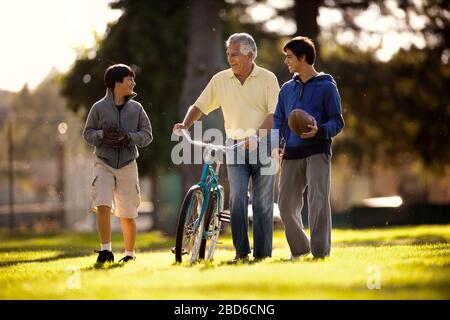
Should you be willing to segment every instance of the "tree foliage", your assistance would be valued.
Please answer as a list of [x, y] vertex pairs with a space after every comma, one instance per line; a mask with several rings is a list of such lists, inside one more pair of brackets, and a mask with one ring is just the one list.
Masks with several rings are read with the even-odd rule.
[[49, 75], [34, 91], [30, 91], [27, 86], [13, 96], [9, 119], [12, 123], [13, 127], [14, 159], [16, 161], [28, 162], [32, 160], [47, 160], [56, 156], [56, 147], [59, 138], [58, 125], [69, 117], [69, 112], [65, 110], [65, 102], [58, 93], [59, 89], [55, 75]]
[[[259, 38], [259, 42], [270, 44], [264, 50], [271, 52], [271, 56], [278, 58], [270, 60], [270, 69], [276, 73], [281, 83], [288, 80], [282, 58], [278, 55], [284, 43], [280, 43], [276, 34], [264, 32], [266, 22], [280, 16], [295, 21], [297, 28], [296, 34], [306, 35], [314, 39], [320, 49], [316, 69], [330, 73], [336, 78], [341, 95], [346, 125], [343, 136], [336, 140], [335, 149], [337, 155], [343, 152], [358, 164], [370, 163], [379, 158], [387, 159], [394, 165], [413, 157], [420, 159], [423, 165], [432, 171], [442, 172], [450, 161], [450, 152], [444, 141], [449, 141], [450, 111], [450, 102], [448, 96], [450, 66], [449, 26], [450, 6], [449, 1], [414, 1], [404, 0], [399, 2], [366, 0], [347, 0], [343, 1], [327, 0], [316, 1], [300, 0], [293, 1], [291, 6], [280, 8], [275, 7], [273, 2], [265, 0], [236, 0], [229, 12], [241, 15], [241, 19]], [[397, 19], [398, 26], [389, 31], [420, 36], [424, 38], [425, 47], [420, 49], [413, 46], [409, 49], [404, 49], [386, 62], [379, 61], [375, 54], [379, 46], [363, 51], [358, 44], [358, 40], [369, 35], [374, 35], [377, 31], [369, 30], [356, 22], [357, 17], [369, 9], [378, 13], [380, 18], [389, 17]], [[253, 23], [248, 15], [248, 8], [257, 4], [265, 4], [275, 10], [274, 14], [266, 20]], [[338, 10], [342, 17], [341, 21], [326, 28], [318, 24], [318, 14], [321, 8]], [[355, 41], [344, 45], [337, 42], [338, 35], [349, 31], [353, 33]], [[383, 34], [378, 34], [382, 40]]]
[[326, 69], [335, 76], [338, 83], [343, 103], [344, 117], [346, 121], [345, 138], [338, 141], [337, 150], [344, 151], [352, 155], [355, 160], [386, 158], [398, 165], [405, 159], [413, 157], [421, 159], [424, 165], [434, 171], [442, 171], [450, 159], [450, 151], [446, 144], [450, 137], [450, 98], [444, 93], [450, 85], [450, 68], [424, 50], [414, 49], [407, 51], [402, 50], [386, 64], [375, 59], [371, 54], [351, 51], [347, 48], [341, 48], [338, 52], [327, 57]]
[[[449, 102], [447, 92], [449, 85], [449, 1], [419, 1], [403, 0], [399, 2], [367, 0], [351, 0], [341, 1], [329, 0], [311, 1], [295, 0], [291, 7], [277, 8], [273, 17], [280, 16], [295, 21], [300, 33], [312, 36], [321, 47], [318, 69], [330, 73], [337, 79], [342, 98], [346, 126], [344, 138], [337, 141], [341, 150], [350, 150], [356, 159], [364, 157], [373, 159], [382, 155], [396, 161], [401, 161], [407, 153], [421, 158], [425, 165], [431, 168], [442, 168], [450, 161], [450, 156], [445, 144], [449, 137]], [[113, 3], [112, 7], [123, 9], [123, 14], [119, 21], [111, 26], [105, 38], [92, 50], [85, 50], [66, 77], [63, 93], [70, 98], [71, 107], [88, 109], [92, 103], [100, 98], [105, 90], [102, 81], [104, 69], [111, 63], [121, 62], [133, 65], [137, 73], [137, 84], [138, 100], [143, 103], [152, 121], [156, 138], [149, 150], [142, 152], [143, 159], [147, 165], [170, 166], [170, 133], [173, 123], [179, 120], [181, 108], [186, 108], [186, 103], [180, 108], [180, 94], [185, 76], [188, 47], [188, 0], [157, 2], [123, 0]], [[336, 42], [337, 34], [350, 30], [357, 38], [373, 32], [356, 23], [356, 17], [370, 8], [378, 12], [381, 17], [394, 17], [399, 20], [397, 32], [405, 32], [423, 36], [425, 47], [402, 50], [388, 62], [382, 62], [376, 59], [374, 53], [377, 48], [364, 52], [354, 43], [343, 46]], [[223, 25], [223, 39], [235, 32], [248, 32], [254, 36], [258, 45], [258, 63], [276, 73], [281, 84], [290, 77], [283, 63], [282, 45], [286, 39], [264, 29], [264, 20], [254, 24], [248, 16], [248, 7], [260, 3], [271, 4], [262, 0], [228, 0], [221, 4], [220, 15]], [[318, 24], [319, 8], [336, 9], [341, 13], [342, 20], [326, 30]], [[422, 19], [423, 24], [417, 24], [417, 16]]]
[[166, 167], [170, 165], [170, 137], [172, 125], [178, 117], [177, 106], [185, 69], [185, 62], [187, 38], [186, 29], [186, 0], [155, 1], [133, 0], [120, 0], [111, 4], [111, 8], [123, 10], [122, 14], [118, 21], [110, 26], [104, 38], [98, 44], [96, 48], [86, 49], [76, 61], [73, 67], [65, 77], [62, 92], [69, 100], [69, 106], [76, 111], [79, 107], [88, 111], [92, 104], [103, 96], [105, 92], [103, 81], [104, 70], [110, 65], [116, 63], [124, 63], [130, 65], [135, 70], [137, 84], [135, 91], [139, 94], [136, 98], [144, 107], [151, 121], [155, 138], [150, 146], [141, 150], [140, 170], [144, 174], [158, 165]]

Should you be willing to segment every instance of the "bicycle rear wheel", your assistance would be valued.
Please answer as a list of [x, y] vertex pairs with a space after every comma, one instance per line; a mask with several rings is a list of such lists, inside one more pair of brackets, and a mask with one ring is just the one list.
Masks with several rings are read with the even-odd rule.
[[199, 259], [212, 260], [217, 245], [218, 239], [221, 229], [221, 222], [219, 219], [219, 212], [223, 212], [224, 200], [224, 188], [219, 184], [219, 192], [211, 192], [211, 195], [208, 200], [208, 204], [206, 212], [205, 211], [204, 227], [206, 231], [206, 237], [202, 238], [199, 251]]
[[204, 195], [202, 189], [197, 185], [190, 188], [185, 197], [178, 217], [176, 238], [175, 251], [175, 256], [176, 262], [182, 262], [182, 256], [186, 254], [190, 257], [191, 262], [195, 261], [198, 257], [200, 243], [200, 239], [202, 236], [202, 230], [203, 224], [201, 223], [196, 229], [196, 225], [201, 215], [201, 212], [204, 199]]

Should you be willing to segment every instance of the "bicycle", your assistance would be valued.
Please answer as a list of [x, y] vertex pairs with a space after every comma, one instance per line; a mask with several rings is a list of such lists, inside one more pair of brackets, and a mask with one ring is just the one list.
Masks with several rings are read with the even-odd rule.
[[[184, 198], [178, 217], [175, 248], [172, 250], [175, 254], [175, 261], [181, 264], [183, 255], [189, 255], [189, 263], [193, 263], [199, 259], [208, 261], [212, 260], [218, 240], [222, 222], [230, 223], [230, 213], [223, 212], [224, 202], [224, 188], [219, 183], [219, 170], [223, 153], [228, 150], [232, 150], [245, 144], [245, 140], [231, 146], [215, 145], [198, 141], [192, 140], [188, 131], [184, 129], [181, 131], [185, 139], [191, 144], [206, 148], [207, 155], [203, 167], [200, 181], [189, 189]], [[215, 168], [212, 167], [215, 162], [216, 164]]]

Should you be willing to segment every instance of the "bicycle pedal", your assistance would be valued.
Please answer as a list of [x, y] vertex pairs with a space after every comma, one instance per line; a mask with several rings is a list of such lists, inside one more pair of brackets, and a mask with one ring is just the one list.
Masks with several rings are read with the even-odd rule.
[[[188, 254], [188, 251], [187, 250], [183, 248], [181, 254], [184, 255]], [[171, 251], [174, 255], [176, 250], [176, 249], [177, 248], [173, 247], [172, 246]]]
[[231, 219], [231, 216], [229, 212], [224, 211], [220, 213], [220, 221], [223, 222], [230, 223]]

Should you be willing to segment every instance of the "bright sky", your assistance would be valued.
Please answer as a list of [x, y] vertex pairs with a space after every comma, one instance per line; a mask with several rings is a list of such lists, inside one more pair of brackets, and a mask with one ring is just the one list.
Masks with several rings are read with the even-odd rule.
[[50, 71], [54, 67], [61, 71], [67, 71], [76, 57], [76, 49], [81, 46], [90, 47], [94, 44], [94, 31], [103, 36], [108, 22], [116, 20], [121, 14], [120, 10], [111, 10], [108, 5], [109, 0], [0, 0], [0, 38], [2, 43], [0, 51], [0, 89], [12, 91], [19, 91], [27, 81], [31, 89], [37, 86]]

